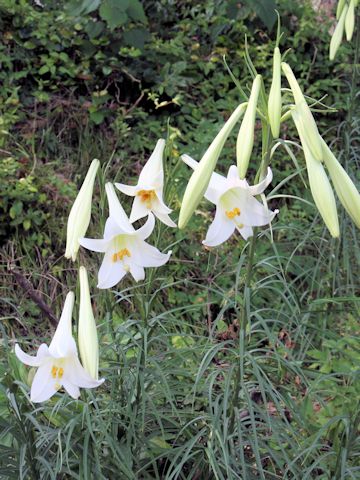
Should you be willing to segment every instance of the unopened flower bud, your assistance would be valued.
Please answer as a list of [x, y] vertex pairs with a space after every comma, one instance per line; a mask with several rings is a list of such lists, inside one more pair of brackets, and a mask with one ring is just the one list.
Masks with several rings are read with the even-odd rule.
[[344, 169], [338, 161], [323, 139], [322, 143], [324, 151], [324, 162], [328, 170], [336, 192], [343, 206], [358, 228], [360, 228], [360, 195], [354, 184]]
[[271, 87], [269, 95], [268, 104], [268, 114], [271, 130], [274, 138], [278, 138], [280, 130], [281, 109], [282, 105], [281, 92], [281, 56], [280, 51], [277, 46], [274, 51], [273, 62], [273, 74]]
[[353, 35], [355, 23], [355, 5], [354, 0], [350, 0], [350, 1], [346, 15], [345, 20], [345, 27], [346, 37], [347, 41], [351, 41]]
[[[329, 181], [322, 163], [318, 161], [313, 157], [312, 152], [309, 148], [306, 142], [302, 143], [304, 153], [311, 192], [316, 206], [324, 221], [331, 235], [335, 238], [339, 236], [340, 232], [335, 198]], [[291, 112], [296, 125], [299, 121], [299, 114], [295, 109]]]
[[345, 20], [348, 8], [348, 6], [344, 5], [343, 9], [338, 22], [336, 26], [330, 42], [329, 56], [330, 60], [333, 60], [341, 43], [343, 37]]
[[254, 140], [254, 133], [256, 112], [261, 83], [261, 75], [257, 75], [254, 80], [247, 108], [242, 122], [240, 128], [237, 139], [236, 151], [237, 157], [237, 164], [240, 178], [243, 179], [245, 178], [249, 163], [253, 148]]
[[322, 156], [323, 154], [320, 139], [320, 137], [316, 123], [309, 107], [298, 83], [292, 70], [288, 64], [283, 62], [281, 65], [284, 73], [290, 85], [299, 116], [299, 122], [303, 127], [303, 135], [308, 147], [311, 151], [314, 158], [319, 161], [322, 161]]
[[99, 348], [96, 325], [92, 309], [87, 273], [85, 267], [81, 266], [79, 270], [80, 286], [80, 300], [79, 313], [78, 336], [78, 342], [82, 364], [85, 369], [93, 379], [98, 380]]
[[67, 236], [65, 256], [66, 258], [70, 258], [75, 261], [80, 246], [79, 241], [80, 238], [84, 237], [90, 222], [92, 197], [95, 178], [100, 163], [98, 159], [93, 159], [83, 183], [72, 207], [68, 218], [67, 229]]

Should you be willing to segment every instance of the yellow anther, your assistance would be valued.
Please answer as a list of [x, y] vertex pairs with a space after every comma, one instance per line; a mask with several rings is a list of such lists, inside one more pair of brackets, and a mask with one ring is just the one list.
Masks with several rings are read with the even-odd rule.
[[112, 262], [116, 263], [115, 262], [123, 260], [124, 257], [126, 256], [130, 257], [131, 255], [128, 249], [127, 248], [123, 248], [125, 249], [122, 249], [112, 255]]
[[156, 198], [156, 194], [155, 190], [139, 190], [141, 191], [137, 192], [137, 196], [139, 196], [142, 202], [147, 203], [148, 205]]
[[53, 378], [56, 378], [58, 369], [58, 367], [54, 366], [53, 366], [51, 370], [51, 374]]
[[58, 378], [61, 379], [63, 375], [64, 371], [63, 368], [60, 367], [58, 371]]
[[226, 211], [225, 213], [226, 215], [229, 219], [233, 219], [235, 216], [239, 216], [240, 214], [241, 213], [239, 208], [235, 207], [234, 209], [230, 211]]

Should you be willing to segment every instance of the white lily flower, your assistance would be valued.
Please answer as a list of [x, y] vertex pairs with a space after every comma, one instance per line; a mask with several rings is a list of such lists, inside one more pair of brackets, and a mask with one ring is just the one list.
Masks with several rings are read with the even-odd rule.
[[138, 182], [136, 186], [130, 186], [115, 182], [115, 186], [124, 194], [135, 197], [130, 216], [130, 222], [132, 223], [139, 219], [148, 215], [152, 212], [157, 218], [165, 224], [171, 227], [177, 227], [168, 215], [173, 211], [166, 206], [163, 200], [164, 175], [163, 166], [163, 154], [166, 143], [164, 139], [159, 139], [152, 154], [144, 166], [139, 176]]
[[[216, 205], [216, 213], [213, 222], [210, 226], [203, 244], [212, 247], [216, 246], [224, 242], [237, 230], [245, 240], [254, 234], [252, 227], [259, 226], [263, 226], [269, 224], [278, 212], [278, 210], [272, 211], [267, 208], [253, 197], [262, 193], [272, 180], [272, 170], [268, 168], [267, 176], [258, 184], [251, 187], [245, 179], [239, 179], [238, 168], [234, 165], [229, 168], [227, 178], [217, 173], [212, 174], [209, 186], [204, 195], [206, 199]], [[187, 155], [183, 155], [182, 160], [194, 170], [199, 163]]]
[[19, 360], [25, 364], [34, 367], [38, 367], [31, 386], [31, 401], [36, 402], [42, 402], [48, 400], [53, 395], [62, 387], [67, 391], [69, 395], [75, 399], [79, 398], [80, 392], [79, 387], [84, 388], [94, 388], [103, 383], [104, 379], [98, 380], [94, 380], [86, 371], [82, 366], [79, 360], [75, 341], [72, 335], [72, 313], [74, 302], [74, 292], [69, 292], [66, 298], [62, 314], [55, 333], [49, 347], [45, 344], [41, 344], [35, 357], [27, 354], [20, 348], [18, 344], [15, 345], [15, 353]]
[[172, 252], [165, 254], [161, 253], [158, 249], [143, 241], [151, 235], [155, 225], [155, 219], [151, 212], [145, 224], [137, 230], [132, 226], [116, 195], [113, 185], [110, 182], [105, 185], [109, 206], [109, 216], [106, 222], [103, 239], [90, 239], [86, 238], [80, 239], [80, 244], [84, 247], [93, 251], [105, 253], [103, 261], [98, 273], [98, 288], [104, 289], [114, 287], [129, 271], [136, 282], [145, 278], [144, 267], [158, 267], [164, 265], [168, 260]]
[[80, 246], [79, 243], [79, 239], [85, 235], [90, 222], [93, 188], [96, 174], [100, 164], [99, 160], [94, 159], [90, 166], [84, 181], [69, 214], [67, 226], [67, 236], [65, 258], [70, 258], [75, 261]]

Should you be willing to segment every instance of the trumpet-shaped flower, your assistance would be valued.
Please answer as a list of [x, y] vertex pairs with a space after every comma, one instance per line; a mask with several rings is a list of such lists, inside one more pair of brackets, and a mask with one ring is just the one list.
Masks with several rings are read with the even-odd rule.
[[90, 222], [92, 197], [94, 183], [97, 171], [100, 164], [99, 160], [94, 159], [90, 166], [84, 181], [69, 214], [67, 226], [67, 236], [65, 256], [66, 258], [70, 258], [75, 261], [80, 246], [79, 243], [79, 239], [85, 235]]
[[81, 266], [79, 270], [80, 288], [80, 302], [79, 311], [78, 334], [78, 341], [81, 361], [85, 369], [94, 379], [98, 379], [99, 347], [96, 325], [92, 309], [87, 272], [85, 267]]
[[82, 366], [79, 360], [77, 352], [76, 344], [71, 332], [72, 314], [74, 300], [74, 296], [73, 292], [69, 292], [66, 298], [62, 314], [55, 333], [49, 347], [45, 344], [41, 344], [35, 357], [27, 354], [20, 348], [18, 344], [15, 345], [15, 353], [19, 360], [25, 364], [34, 367], [38, 367], [31, 386], [31, 400], [34, 402], [42, 402], [47, 400], [53, 395], [62, 387], [67, 391], [70, 396], [76, 399], [79, 397], [80, 393], [79, 387], [84, 388], [94, 388], [103, 383], [104, 379], [96, 380], [91, 377]]
[[159, 139], [153, 152], [143, 168], [139, 176], [138, 182], [136, 186], [130, 186], [119, 183], [114, 184], [121, 192], [127, 195], [135, 197], [130, 216], [130, 221], [133, 222], [148, 215], [151, 212], [165, 224], [171, 227], [177, 227], [168, 215], [173, 211], [166, 206], [163, 200], [164, 172], [163, 171], [163, 154], [165, 147], [165, 139]]
[[155, 219], [151, 211], [145, 224], [137, 230], [132, 226], [116, 195], [113, 185], [110, 182], [105, 185], [109, 206], [109, 217], [106, 222], [103, 239], [94, 239], [84, 238], [80, 240], [80, 244], [84, 247], [93, 251], [105, 253], [102, 264], [98, 273], [98, 288], [104, 289], [114, 287], [129, 271], [136, 282], [145, 278], [144, 267], [156, 267], [164, 265], [169, 259], [171, 252], [164, 254], [143, 240], [149, 237], [153, 230], [155, 225]]
[[228, 137], [236, 123], [243, 114], [247, 106], [247, 103], [241, 103], [234, 111], [213, 140], [195, 169], [187, 185], [182, 202], [178, 223], [180, 229], [185, 227], [203, 196], [209, 184], [211, 176], [215, 168], [218, 159]]
[[[210, 226], [203, 244], [210, 247], [219, 245], [227, 240], [233, 233], [236, 228], [245, 240], [253, 235], [253, 227], [258, 226], [263, 226], [270, 223], [279, 210], [271, 211], [253, 197], [262, 193], [272, 180], [272, 173], [269, 167], [266, 178], [256, 185], [250, 187], [246, 180], [239, 178], [237, 167], [233, 165], [229, 170], [226, 178], [220, 174], [214, 173], [212, 174], [208, 188], [205, 193], [205, 198], [216, 205], [216, 212], [214, 220]], [[194, 169], [197, 167], [197, 162], [186, 154], [181, 157], [185, 163]]]

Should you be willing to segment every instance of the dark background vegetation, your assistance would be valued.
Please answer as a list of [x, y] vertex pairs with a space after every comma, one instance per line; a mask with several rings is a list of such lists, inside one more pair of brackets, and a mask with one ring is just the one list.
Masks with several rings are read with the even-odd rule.
[[[349, 44], [342, 46], [335, 63], [328, 60], [329, 29], [334, 21], [327, 1], [315, 9], [307, 0], [250, 1], [122, 0], [45, 1], [0, 0], [0, 187], [0, 298], [2, 339], [0, 409], [3, 431], [0, 435], [0, 478], [75, 478], [84, 479], [150, 478], [186, 479], [359, 478], [358, 410], [359, 386], [356, 381], [360, 357], [357, 293], [359, 250], [357, 233], [340, 208], [342, 240], [331, 240], [314, 208], [295, 199], [277, 198], [270, 205], [281, 209], [274, 227], [274, 245], [266, 233], [258, 248], [254, 291], [252, 344], [244, 360], [245, 375], [235, 428], [229, 424], [228, 409], [239, 353], [238, 312], [241, 307], [243, 244], [235, 238], [211, 253], [200, 246], [213, 212], [205, 203], [184, 232], [157, 229], [154, 237], [160, 249], [173, 247], [172, 261], [158, 273], [149, 273], [142, 293], [127, 279], [116, 295], [94, 288], [99, 259], [80, 251], [80, 258], [91, 273], [102, 351], [102, 367], [109, 389], [75, 404], [65, 396], [35, 410], [26, 399], [27, 370], [10, 353], [15, 339], [32, 344], [34, 337], [49, 339], [53, 327], [40, 307], [43, 301], [54, 315], [59, 315], [66, 291], [76, 288], [77, 269], [64, 260], [67, 215], [92, 158], [101, 159], [102, 175], [96, 186], [89, 236], [99, 237], [107, 210], [102, 188], [105, 181], [133, 181], [159, 138], [167, 138], [167, 199], [176, 217], [189, 172], [179, 159], [184, 152], [199, 160], [223, 122], [242, 99], [224, 65], [223, 56], [246, 92], [252, 82], [244, 61], [245, 35], [253, 62], [269, 88], [276, 32], [274, 4], [280, 13], [283, 35], [280, 46], [306, 93], [326, 105], [316, 116], [319, 128], [354, 179], [359, 162], [359, 123], [353, 65], [354, 48]], [[274, 187], [295, 170], [291, 158], [279, 149], [273, 160]], [[280, 192], [312, 200], [301, 179], [297, 176]], [[234, 161], [235, 132], [220, 158], [219, 171], [224, 172]], [[151, 317], [147, 364], [141, 363], [145, 335], [138, 322]], [[282, 127], [282, 138], [294, 139], [295, 131], [289, 122]], [[302, 168], [302, 154], [294, 150]], [[256, 150], [252, 167], [257, 165]]]

